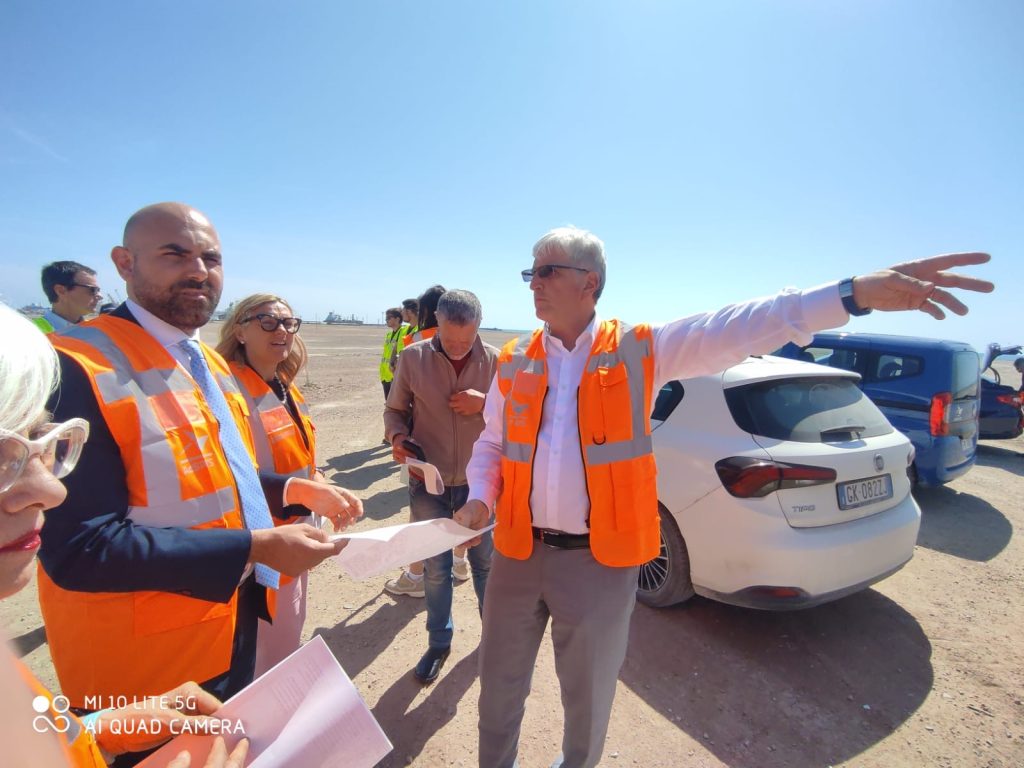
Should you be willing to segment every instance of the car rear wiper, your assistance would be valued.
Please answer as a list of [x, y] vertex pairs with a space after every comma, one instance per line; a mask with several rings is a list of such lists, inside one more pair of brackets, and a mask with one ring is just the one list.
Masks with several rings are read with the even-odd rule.
[[841, 433], [860, 433], [866, 430], [866, 426], [860, 425], [842, 425], [821, 430], [820, 434], [823, 439], [829, 435]]

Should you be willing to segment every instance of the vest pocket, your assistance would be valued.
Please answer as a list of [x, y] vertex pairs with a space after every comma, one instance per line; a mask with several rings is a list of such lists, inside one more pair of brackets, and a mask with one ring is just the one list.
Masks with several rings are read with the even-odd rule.
[[596, 371], [598, 384], [597, 392], [600, 399], [600, 412], [601, 424], [594, 423], [591, 427], [593, 432], [592, 437], [595, 443], [616, 442], [629, 439], [633, 436], [631, 391], [625, 364], [621, 363], [610, 368], [598, 367]]
[[636, 460], [612, 463], [611, 468], [612, 495], [614, 499], [614, 526], [617, 531], [630, 531], [656, 524], [658, 519], [657, 506], [656, 467], [653, 457], [644, 457]]

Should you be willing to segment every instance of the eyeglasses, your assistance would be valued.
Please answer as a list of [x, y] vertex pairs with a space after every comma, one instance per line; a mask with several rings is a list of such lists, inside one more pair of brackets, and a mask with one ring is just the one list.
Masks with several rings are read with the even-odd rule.
[[102, 290], [101, 287], [97, 286], [83, 284], [77, 283], [72, 283], [70, 287], [73, 289], [75, 287], [79, 287], [87, 289], [91, 292], [93, 296], [97, 296], [101, 294]]
[[568, 269], [585, 273], [591, 270], [570, 265], [552, 264], [545, 264], [535, 268], [523, 270], [521, 273], [524, 282], [530, 282], [534, 276], [544, 279], [549, 277], [554, 273], [556, 269]]
[[60, 424], [48, 424], [35, 431], [42, 436], [30, 440], [15, 432], [0, 428], [0, 493], [6, 492], [18, 481], [31, 458], [39, 454], [45, 464], [57, 479], [67, 476], [76, 466], [89, 432], [88, 422], [81, 418], [75, 418]]
[[262, 313], [240, 320], [238, 324], [244, 324], [254, 320], [258, 321], [263, 331], [270, 332], [274, 332], [280, 327], [290, 334], [294, 334], [298, 332], [302, 322], [301, 318], [291, 317], [278, 317], [269, 314]]

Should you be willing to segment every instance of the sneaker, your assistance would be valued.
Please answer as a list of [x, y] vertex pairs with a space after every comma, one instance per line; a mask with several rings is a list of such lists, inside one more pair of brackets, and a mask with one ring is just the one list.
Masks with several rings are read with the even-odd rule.
[[466, 558], [461, 559], [455, 558], [453, 564], [453, 575], [455, 580], [460, 582], [468, 580], [471, 576], [469, 563]]
[[425, 593], [424, 582], [422, 578], [418, 580], [412, 579], [407, 572], [403, 570], [399, 577], [385, 583], [384, 588], [388, 593], [396, 595], [404, 595], [417, 598], [425, 598]]

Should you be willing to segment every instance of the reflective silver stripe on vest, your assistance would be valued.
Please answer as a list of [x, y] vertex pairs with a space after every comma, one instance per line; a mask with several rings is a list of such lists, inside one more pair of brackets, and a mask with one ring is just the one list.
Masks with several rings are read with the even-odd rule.
[[532, 445], [525, 443], [510, 442], [503, 438], [502, 451], [504, 456], [511, 461], [515, 462], [526, 463], [530, 463]]
[[651, 356], [653, 351], [649, 339], [638, 339], [635, 331], [629, 325], [621, 324], [622, 333], [616, 352], [592, 355], [587, 364], [587, 371], [592, 374], [600, 367], [610, 367], [623, 363], [626, 369], [630, 396], [630, 405], [633, 434], [631, 439], [601, 444], [586, 445], [587, 464], [593, 466], [625, 461], [653, 453], [652, 440], [646, 429], [648, 415], [645, 408], [646, 394], [646, 379], [644, 373], [644, 359]]
[[215, 377], [220, 387], [225, 394], [241, 394], [241, 391], [233, 375], [229, 373], [225, 374], [215, 373]]
[[533, 374], [542, 375], [545, 369], [543, 360], [538, 359], [532, 360], [525, 356], [525, 348], [520, 349], [518, 346], [514, 351], [512, 359], [499, 365], [499, 374], [500, 378], [512, 381], [516, 372], [520, 370]]
[[155, 527], [194, 527], [220, 518], [223, 514], [222, 510], [227, 511], [235, 508], [235, 491], [233, 487], [227, 487], [213, 493], [187, 500], [178, 500], [167, 504], [142, 506], [129, 506], [127, 515], [134, 523]]
[[134, 401], [140, 422], [140, 448], [147, 505], [129, 507], [128, 514], [132, 520], [146, 525], [187, 527], [216, 520], [235, 508], [234, 488], [230, 487], [189, 500], [182, 499], [176, 458], [166, 438], [166, 432], [148, 398], [167, 393], [194, 393], [196, 385], [178, 364], [172, 369], [152, 369], [145, 371], [134, 371], [126, 356], [106, 333], [92, 326], [78, 326], [67, 334], [92, 346], [111, 362], [115, 370], [95, 375], [97, 388], [104, 403], [108, 405], [130, 398]]

